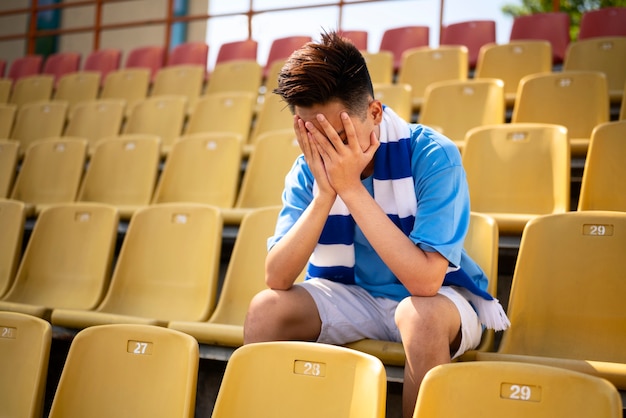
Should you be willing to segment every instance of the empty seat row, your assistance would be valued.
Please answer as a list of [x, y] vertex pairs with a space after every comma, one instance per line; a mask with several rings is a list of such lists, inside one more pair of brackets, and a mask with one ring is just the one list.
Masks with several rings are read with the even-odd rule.
[[284, 177], [300, 152], [292, 130], [267, 133], [260, 138], [242, 173], [242, 147], [238, 136], [230, 134], [198, 134], [185, 137], [176, 142], [160, 173], [160, 140], [156, 136], [139, 134], [110, 137], [99, 142], [88, 164], [86, 164], [87, 142], [79, 138], [53, 138], [37, 141], [28, 148], [17, 174], [16, 144], [13, 140], [0, 143], [0, 156], [6, 157], [7, 165], [2, 167], [2, 186], [6, 196], [27, 203], [27, 216], [35, 216], [49, 204], [79, 201], [104, 202], [118, 207], [123, 218], [127, 219], [139, 208], [153, 203], [191, 201], [215, 205], [221, 208], [227, 221], [238, 223], [245, 212], [250, 208], [280, 203], [280, 198]]
[[[53, 386], [53, 376], [47, 374], [49, 362], [56, 359], [51, 354], [51, 326], [47, 321], [26, 314], [0, 311], [0, 365], [5, 372], [0, 375], [0, 386], [2, 390], [0, 411], [4, 416], [23, 417], [85, 417], [126, 416], [130, 413], [155, 417], [194, 417], [199, 361], [198, 343], [186, 334], [154, 326], [122, 325], [107, 325], [86, 330], [75, 337], [62, 367], [62, 373], [58, 385]], [[45, 405], [46, 386], [55, 390], [50, 392], [51, 406]]]
[[[154, 326], [121, 324], [96, 326], [80, 331], [71, 343], [51, 405], [50, 417], [119, 416], [121, 411], [156, 417], [194, 417], [197, 390], [203, 382], [198, 382], [199, 354], [196, 340], [183, 333]], [[387, 395], [386, 371], [377, 357], [341, 347], [309, 342], [267, 342], [247, 345], [236, 350], [228, 360], [211, 416], [217, 418], [237, 416], [314, 417], [341, 412], [341, 416], [353, 418], [384, 418]], [[427, 372], [412, 417], [453, 416], [484, 417], [487, 409], [494, 416], [535, 416], [540, 418], [572, 413], [583, 418], [599, 416], [617, 418], [622, 416], [622, 404], [619, 392], [606, 380], [576, 372], [553, 367], [512, 362], [472, 362], [441, 365]], [[0, 312], [0, 326], [4, 338], [0, 338], [0, 363], [5, 371], [20, 370], [16, 373], [2, 373], [0, 385], [3, 389], [3, 412], [15, 416], [41, 416], [50, 350], [50, 324], [37, 318], [9, 312]], [[449, 390], [458, 393], [456, 402], [446, 402]], [[311, 401], [319, 406], [310, 408]]]
[[[182, 134], [219, 131], [239, 133], [244, 144], [244, 155], [249, 155], [259, 134], [270, 130], [289, 129], [293, 124], [291, 114], [278, 95], [266, 94], [260, 104], [255, 99], [254, 93], [208, 93], [196, 100], [191, 109], [183, 96], [163, 95], [140, 100], [131, 108], [130, 114], [123, 117], [129, 107], [123, 103], [99, 100], [80, 103], [76, 112], [68, 112], [60, 102], [38, 102], [28, 107], [40, 123], [34, 124], [9, 105], [0, 106], [0, 132], [10, 132], [8, 136], [21, 141], [25, 146], [34, 139], [62, 135], [86, 137], [90, 140], [120, 132], [159, 135], [162, 140], [163, 152], [167, 155], [174, 139]], [[572, 144], [572, 156], [585, 156], [591, 131], [596, 125], [612, 120], [607, 77], [598, 71], [569, 70], [561, 72], [537, 73], [524, 76], [517, 87], [511, 122], [533, 122], [561, 124], [567, 127]], [[418, 122], [437, 128], [462, 147], [465, 134], [473, 127], [506, 122], [507, 95], [504, 81], [486, 77], [461, 80], [432, 81], [425, 87], [423, 100], [411, 95], [414, 90], [406, 84], [375, 84], [375, 96], [409, 119], [416, 106], [420, 109]], [[42, 122], [50, 118], [56, 121], [49, 124]], [[65, 120], [69, 116], [69, 125], [65, 129]], [[626, 112], [626, 106], [622, 106], [622, 113]], [[113, 113], [110, 120], [105, 115]]]
[[243, 147], [245, 155], [249, 155], [260, 135], [272, 130], [292, 128], [293, 122], [291, 112], [287, 109], [278, 95], [270, 94], [259, 104], [255, 94], [242, 92], [216, 92], [199, 97], [190, 110], [186, 97], [179, 95], [162, 95], [140, 99], [130, 108], [122, 98], [98, 99], [79, 102], [70, 110], [66, 101], [46, 100], [29, 103], [18, 109], [11, 105], [0, 105], [0, 135], [4, 138], [18, 140], [23, 153], [32, 141], [48, 137], [63, 136], [81, 137], [89, 140], [90, 154], [97, 141], [108, 136], [123, 134], [146, 134], [157, 135], [161, 139], [163, 155], [169, 153], [173, 143], [179, 136], [205, 132], [217, 132], [234, 134], [238, 136]]

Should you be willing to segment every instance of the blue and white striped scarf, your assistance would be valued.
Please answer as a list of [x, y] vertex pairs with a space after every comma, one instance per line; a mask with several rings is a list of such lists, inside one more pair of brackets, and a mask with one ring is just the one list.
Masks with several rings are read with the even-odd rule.
[[[394, 223], [399, 228], [408, 236], [413, 229], [417, 207], [417, 202], [411, 168], [411, 134], [407, 123], [395, 114], [389, 107], [385, 106], [379, 139], [380, 145], [375, 155], [373, 178], [374, 199]], [[317, 245], [309, 261], [306, 278], [322, 278], [346, 284], [355, 284], [354, 272], [355, 260], [354, 243], [355, 223], [345, 203], [337, 196]], [[459, 267], [450, 267], [444, 279], [444, 285], [460, 287], [463, 294], [473, 304], [484, 326], [498, 330], [504, 330], [510, 323], [498, 301], [482, 289]], [[319, 191], [315, 182], [313, 188], [314, 195]]]

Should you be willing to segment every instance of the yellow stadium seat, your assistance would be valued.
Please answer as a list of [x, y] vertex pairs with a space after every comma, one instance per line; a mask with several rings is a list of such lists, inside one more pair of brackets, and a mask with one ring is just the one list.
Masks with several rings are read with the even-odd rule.
[[566, 128], [558, 125], [544, 124], [518, 123], [483, 126], [470, 130], [467, 135], [462, 160], [466, 172], [472, 210], [487, 214], [495, 219], [498, 224], [500, 232], [506, 234], [521, 235], [524, 227], [529, 220], [537, 216], [568, 211], [570, 204], [570, 154]]
[[222, 208], [222, 215], [226, 224], [239, 224], [243, 216], [252, 209], [267, 206], [280, 205], [285, 177], [295, 162], [301, 151], [292, 128], [267, 132], [258, 138], [253, 152], [248, 161], [234, 207], [230, 209]]
[[104, 99], [123, 99], [126, 103], [126, 115], [128, 116], [137, 102], [141, 101], [147, 97], [151, 78], [151, 70], [148, 68], [133, 68], [131, 67], [110, 71], [105, 79], [99, 98]]
[[384, 51], [373, 52], [361, 51], [366, 63], [370, 77], [373, 83], [388, 84], [393, 82], [394, 69], [393, 65], [394, 57], [392, 51]]
[[433, 82], [427, 87], [419, 118], [419, 122], [425, 125], [439, 127], [444, 135], [451, 139], [462, 151], [466, 132], [475, 127], [493, 124], [500, 124], [505, 122], [505, 108], [503, 84], [502, 79], [486, 79], [452, 80]]
[[75, 105], [83, 101], [94, 100], [98, 97], [100, 86], [101, 76], [100, 72], [94, 71], [81, 71], [63, 74], [59, 79], [52, 96], [52, 100], [60, 100], [68, 103], [68, 113], [71, 114]]
[[0, 103], [7, 104], [9, 101], [13, 85], [13, 81], [11, 79], [7, 78], [0, 78]]
[[122, 325], [97, 326], [80, 331], [72, 341], [51, 406], [50, 418], [68, 418], [91, 417], [95, 418], [116, 417], [125, 418], [140, 417], [169, 418], [173, 417], [190, 418], [194, 417], [199, 358], [197, 342], [188, 335], [164, 328], [146, 325]]
[[410, 49], [404, 52], [402, 56], [402, 64], [398, 72], [397, 82], [408, 84], [412, 87], [412, 107], [414, 112], [419, 112], [424, 102], [425, 92], [429, 84], [440, 81], [453, 80], [463, 81], [468, 79], [468, 48], [461, 45], [442, 45], [438, 47], [422, 47]]
[[27, 217], [36, 216], [47, 205], [71, 202], [75, 201], [84, 170], [86, 156], [87, 140], [69, 137], [58, 137], [33, 142], [26, 150], [22, 164], [16, 178], [10, 197], [25, 203]]
[[229, 208], [233, 207], [237, 193], [241, 172], [241, 139], [236, 134], [228, 133], [198, 133], [190, 135], [182, 136], [173, 146], [163, 168], [152, 200], [153, 204], [173, 202], [192, 202], [208, 204], [220, 207]]
[[244, 144], [244, 156], [250, 155], [254, 150], [260, 136], [268, 132], [273, 131], [290, 129], [293, 130], [293, 116], [286, 102], [279, 95], [275, 94], [270, 91], [263, 96], [263, 100], [257, 112], [247, 144]]
[[168, 327], [190, 334], [203, 344], [237, 347], [243, 345], [243, 325], [250, 301], [257, 293], [266, 288], [265, 281], [265, 260], [267, 253], [267, 240], [273, 233], [280, 208], [280, 206], [255, 209], [247, 214], [241, 222], [230, 258], [218, 302], [215, 310], [207, 322], [194, 322], [174, 321], [169, 323]]
[[94, 309], [102, 299], [108, 287], [117, 234], [118, 218], [116, 209], [110, 206], [97, 204], [71, 204], [51, 206], [43, 211], [38, 218], [20, 263], [13, 285], [8, 292], [0, 301], [0, 310], [18, 311], [49, 320], [51, 309], [57, 308], [78, 309]]
[[0, 139], [6, 139], [10, 138], [11, 133], [15, 119], [17, 111], [17, 106], [10, 104], [0, 103]]
[[397, 83], [393, 83], [389, 84], [373, 84], [375, 98], [381, 101], [383, 105], [391, 107], [397, 115], [409, 123], [412, 119], [412, 102], [411, 95], [412, 89], [409, 84]]
[[[469, 255], [481, 268], [489, 280], [487, 291], [493, 296], [497, 296], [499, 237], [498, 225], [493, 218], [483, 214], [472, 212], [470, 218], [469, 230], [466, 236], [464, 247]], [[403, 345], [399, 342], [365, 339], [345, 345], [348, 347], [371, 354], [382, 360], [384, 364], [395, 366], [405, 366], [405, 355]], [[476, 349], [466, 353], [460, 358], [470, 358], [474, 355], [474, 351], [488, 351], [493, 350], [495, 342], [495, 331], [489, 329], [484, 331], [480, 344]]]
[[125, 105], [125, 101], [121, 99], [96, 99], [81, 102], [75, 105], [69, 118], [63, 134], [65, 136], [81, 137], [88, 140], [88, 155], [92, 156], [96, 143], [100, 140], [107, 137], [119, 135], [124, 118]]
[[61, 101], [45, 101], [30, 102], [18, 108], [10, 138], [19, 141], [21, 153], [25, 151], [32, 142], [43, 139], [53, 137], [60, 137], [65, 126], [68, 108], [68, 103]]
[[160, 139], [154, 135], [129, 134], [104, 138], [97, 143], [85, 174], [76, 201], [105, 203], [117, 207], [120, 213], [120, 218], [127, 220], [140, 208], [150, 204], [156, 183], [159, 168], [160, 152]]
[[149, 93], [151, 97], [167, 95], [179, 95], [184, 96], [187, 100], [187, 106], [192, 107], [202, 92], [206, 68], [205, 66], [189, 64], [187, 65], [173, 65], [160, 68], [157, 72], [153, 83]]
[[0, 199], [7, 198], [10, 194], [16, 177], [19, 154], [19, 144], [17, 141], [0, 139]]
[[254, 115], [254, 111], [257, 99], [257, 95], [247, 92], [240, 92], [232, 91], [230, 92], [210, 93], [199, 98], [196, 102], [185, 126], [183, 132], [184, 135], [209, 132], [229, 134], [233, 133], [238, 135], [242, 146], [248, 142]]
[[3, 416], [10, 417], [41, 418], [43, 413], [52, 335], [51, 326], [47, 321], [21, 313], [5, 312], [0, 311], [0, 367], [2, 371], [0, 375], [0, 412]]
[[182, 134], [184, 122], [186, 117], [186, 107], [188, 102], [185, 96], [179, 95], [163, 95], [157, 96], [149, 97], [136, 103], [126, 121], [122, 130], [122, 134], [144, 134], [155, 135], [159, 137], [161, 141], [161, 155], [167, 155], [174, 141]]
[[483, 46], [480, 50], [474, 77], [479, 78], [494, 78], [503, 80], [506, 106], [510, 108], [514, 107], [519, 82], [524, 76], [537, 73], [548, 73], [552, 71], [552, 50], [550, 42], [543, 40], [518, 40], [502, 44], [491, 43]]
[[620, 267], [626, 246], [626, 213], [612, 211], [576, 211], [562, 214], [546, 215], [530, 220], [523, 233], [514, 272], [507, 313], [512, 325], [504, 333], [497, 352], [477, 352], [476, 360], [501, 360], [552, 365], [606, 378], [621, 390], [626, 389], [626, 351], [622, 349], [626, 343], [626, 317], [623, 296], [626, 291], [626, 282]]
[[547, 366], [508, 362], [468, 362], [441, 365], [430, 370], [426, 375], [420, 387], [413, 418], [441, 417], [486, 418], [506, 417], [511, 418], [545, 418], [573, 416], [581, 418], [593, 418], [597, 417], [622, 418], [622, 401], [619, 393], [611, 383], [603, 379], [568, 370]]
[[2, 233], [0, 236], [0, 298], [5, 295], [13, 283], [14, 277], [21, 258], [25, 219], [24, 204], [14, 200], [0, 199], [0, 229]]
[[626, 153], [626, 120], [602, 123], [592, 131], [589, 149], [585, 162], [578, 205], [578, 210], [610, 210], [626, 212]]
[[294, 417], [305, 418], [312, 417], [381, 418], [385, 417], [386, 391], [386, 373], [381, 361], [372, 356], [342, 347], [310, 342], [283, 341], [251, 344], [238, 348], [229, 359], [211, 418], [249, 417], [247, 416], [281, 418]]
[[609, 100], [606, 77], [603, 73], [594, 71], [565, 71], [567, 72], [534, 74], [523, 77], [519, 83], [511, 123], [545, 123], [562, 125], [567, 128], [572, 156], [578, 157], [586, 155], [590, 136], [594, 127], [601, 123], [609, 122]]
[[92, 310], [54, 309], [51, 320], [54, 325], [78, 329], [96, 325], [115, 323], [149, 324], [166, 326], [172, 320], [206, 321], [213, 310], [216, 298], [222, 233], [222, 222], [219, 209], [208, 205], [188, 203], [151, 205], [136, 212], [131, 219], [118, 257], [108, 291], [100, 305]]
[[53, 91], [54, 79], [53, 75], [39, 74], [20, 78], [19, 80], [15, 81], [11, 95], [8, 102], [15, 105], [19, 108], [28, 103], [42, 101], [47, 101], [51, 99]]
[[581, 39], [575, 42], [570, 43], [566, 52], [563, 68], [564, 71], [580, 70], [585, 71], [598, 71], [604, 73], [606, 77], [608, 92], [611, 103], [619, 104], [622, 99], [624, 82], [626, 84], [626, 36], [615, 36], [611, 37], [604, 37]]

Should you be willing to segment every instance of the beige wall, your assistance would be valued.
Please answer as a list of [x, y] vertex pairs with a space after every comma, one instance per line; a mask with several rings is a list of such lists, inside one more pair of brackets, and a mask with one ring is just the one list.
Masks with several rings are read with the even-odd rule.
[[[28, 16], [26, 15], [6, 16], [0, 17], [0, 35], [12, 35], [18, 33], [23, 33], [27, 31], [28, 27]], [[24, 55], [26, 48], [26, 40], [11, 40], [0, 42], [0, 59], [4, 60], [10, 63], [15, 59]], [[0, 1], [0, 11], [12, 10], [16, 9], [25, 8], [29, 6], [29, 0], [14, 0], [10, 1]]]
[[[163, 45], [167, 42], [165, 24], [155, 24], [129, 28], [103, 30], [100, 35], [100, 49], [107, 48], [117, 48], [122, 50], [122, 64], [129, 50], [140, 46], [153, 45]], [[133, 0], [114, 3], [104, 3], [102, 10], [102, 24], [126, 23], [137, 20], [164, 19], [167, 14], [168, 0]], [[96, 18], [96, 5], [85, 5], [62, 9], [61, 24], [64, 29], [93, 26]], [[62, 35], [59, 40], [59, 51], [80, 52], [84, 58], [94, 47], [94, 35], [91, 31]], [[7, 17], [0, 17], [0, 35], [6, 35], [26, 32], [28, 23], [27, 14]], [[25, 40], [0, 42], [0, 58], [10, 62], [16, 58], [25, 54], [27, 46]], [[188, 41], [204, 41], [206, 29], [206, 20], [188, 22]], [[207, 0], [190, 0], [189, 13], [203, 15], [207, 13], [208, 7]], [[13, 0], [9, 2], [0, 0], [0, 10], [9, 10], [28, 7], [29, 0]], [[65, 4], [80, 0], [64, 0]]]

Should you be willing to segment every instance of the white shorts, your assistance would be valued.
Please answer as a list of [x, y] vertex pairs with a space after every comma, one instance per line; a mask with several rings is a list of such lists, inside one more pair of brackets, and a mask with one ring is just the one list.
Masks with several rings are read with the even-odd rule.
[[[399, 302], [388, 298], [374, 297], [360, 286], [346, 285], [323, 279], [311, 279], [296, 285], [305, 288], [313, 298], [317, 306], [322, 323], [321, 333], [318, 338], [318, 342], [340, 345], [366, 338], [387, 341], [401, 342], [400, 333], [395, 323], [394, 314]], [[470, 304], [454, 287], [443, 286], [438, 293], [450, 299], [458, 309], [461, 319], [461, 328], [462, 338], [459, 348], [452, 358], [458, 357], [465, 352], [474, 348], [480, 344], [482, 333], [482, 326], [475, 311]]]

